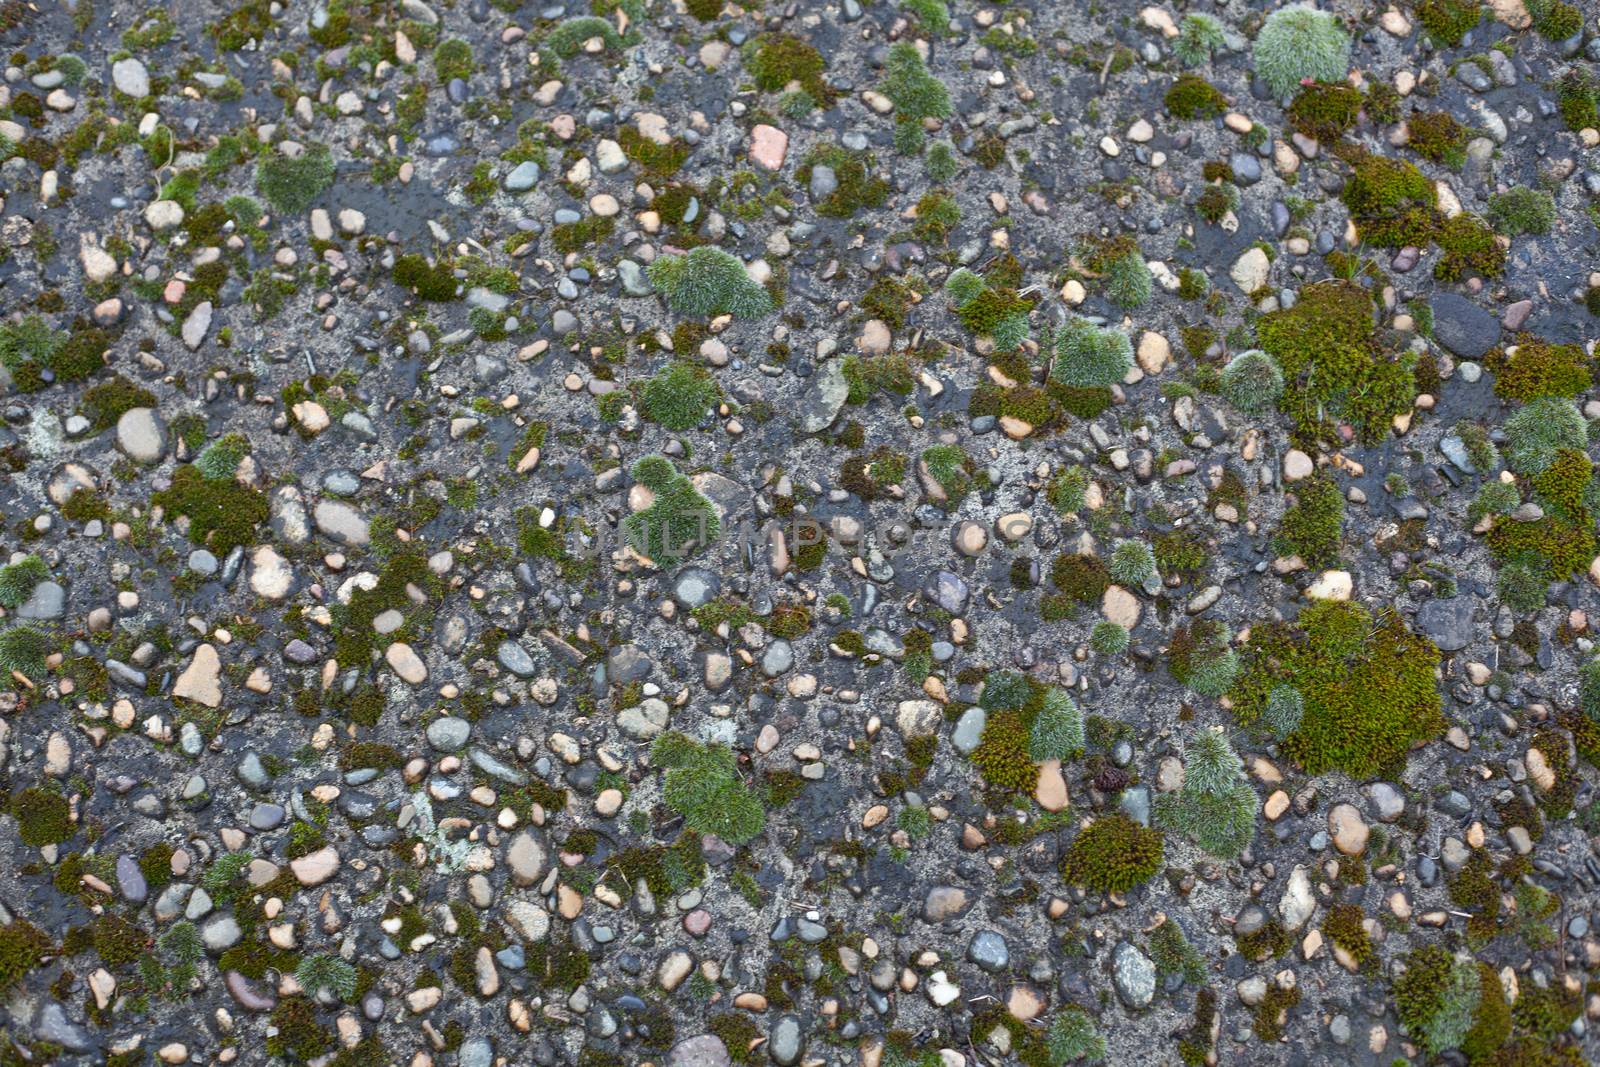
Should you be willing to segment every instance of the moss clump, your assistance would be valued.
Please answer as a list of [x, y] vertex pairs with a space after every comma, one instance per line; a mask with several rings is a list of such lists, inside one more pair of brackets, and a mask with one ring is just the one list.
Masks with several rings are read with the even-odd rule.
[[653, 493], [655, 498], [648, 508], [628, 516], [624, 521], [624, 533], [634, 550], [650, 559], [666, 562], [675, 562], [685, 558], [697, 549], [714, 542], [720, 533], [720, 521], [715, 508], [665, 457], [654, 455], [641, 458], [631, 469], [634, 479]]
[[1133, 366], [1133, 349], [1131, 339], [1121, 330], [1109, 327], [1098, 327], [1081, 317], [1073, 315], [1061, 330], [1053, 332], [1047, 339], [1047, 348], [1052, 354], [1050, 372], [1052, 380], [1070, 388], [1081, 389], [1104, 389], [1121, 382]]
[[803, 185], [809, 184], [816, 166], [826, 166], [834, 172], [836, 183], [835, 190], [815, 205], [816, 213], [833, 218], [850, 218], [863, 208], [880, 206], [886, 201], [890, 188], [889, 183], [872, 170], [870, 158], [835, 145], [822, 145], [810, 152], [796, 173], [797, 181]]
[[1532, 27], [1542, 36], [1551, 41], [1562, 42], [1574, 37], [1582, 32], [1584, 24], [1583, 14], [1578, 7], [1563, 0], [1535, 0], [1527, 5], [1532, 18]]
[[1441, 223], [1435, 236], [1443, 253], [1435, 266], [1434, 275], [1441, 280], [1455, 281], [1472, 273], [1488, 278], [1499, 277], [1504, 271], [1505, 253], [1494, 233], [1483, 221], [1469, 214], [1462, 214]]
[[714, 379], [703, 368], [685, 361], [677, 361], [650, 379], [641, 390], [641, 411], [646, 417], [670, 430], [681, 432], [691, 429], [703, 421], [709, 409], [720, 398], [720, 392]]
[[27, 600], [36, 586], [50, 578], [49, 568], [37, 555], [29, 554], [18, 561], [0, 566], [0, 606], [10, 609], [15, 609]]
[[249, 439], [241, 433], [231, 432], [207, 445], [196, 459], [194, 465], [208, 481], [226, 481], [232, 479], [250, 448]]
[[606, 50], [615, 50], [624, 46], [625, 40], [606, 19], [588, 16], [566, 19], [552, 28], [544, 39], [544, 45], [559, 58], [567, 59], [576, 55], [585, 43], [593, 39], [599, 39]]
[[1216, 117], [1227, 110], [1227, 99], [1221, 92], [1200, 76], [1185, 73], [1179, 76], [1168, 89], [1164, 98], [1166, 109], [1175, 117], [1187, 120]]
[[1153, 294], [1153, 276], [1133, 235], [1125, 234], [1118, 237], [1098, 242], [1084, 257], [1088, 268], [1100, 276], [1100, 287], [1109, 301], [1123, 309], [1137, 308], [1148, 302]]
[[1478, 25], [1482, 16], [1482, 5], [1476, 0], [1419, 0], [1414, 9], [1416, 16], [1432, 38], [1439, 44], [1452, 47], [1459, 45], [1466, 34]]
[[1215, 697], [1227, 691], [1239, 669], [1238, 655], [1230, 646], [1231, 631], [1218, 620], [1201, 619], [1188, 626], [1180, 626], [1168, 646], [1168, 667], [1174, 678], [1200, 695]]
[[396, 284], [412, 292], [423, 300], [431, 302], [446, 302], [457, 298], [458, 281], [450, 265], [443, 261], [431, 265], [423, 255], [413, 253], [399, 257], [395, 262], [392, 278]]
[[1184, 784], [1177, 792], [1158, 796], [1154, 813], [1159, 825], [1176, 830], [1189, 837], [1208, 853], [1223, 859], [1237, 858], [1248, 847], [1256, 827], [1257, 797], [1244, 772], [1243, 764], [1227, 739], [1219, 730], [1203, 730], [1193, 738], [1186, 751]]
[[457, 38], [451, 38], [442, 42], [433, 50], [432, 61], [437, 79], [442, 84], [456, 78], [465, 79], [470, 77], [474, 69], [474, 58], [471, 46], [464, 40]]
[[1303, 86], [1287, 111], [1287, 117], [1294, 128], [1306, 136], [1324, 141], [1333, 141], [1355, 125], [1365, 100], [1361, 92], [1346, 83], [1312, 84]]
[[1096, 819], [1074, 839], [1061, 860], [1060, 875], [1064, 881], [1106, 893], [1124, 893], [1146, 882], [1158, 872], [1164, 857], [1164, 839], [1159, 831], [1142, 826], [1125, 815], [1118, 813]]
[[1508, 468], [1517, 474], [1534, 475], [1549, 467], [1561, 449], [1583, 451], [1588, 445], [1588, 425], [1582, 414], [1571, 400], [1546, 395], [1532, 400], [1509, 417], [1503, 427], [1506, 438], [1505, 457]]
[[1595, 77], [1580, 65], [1565, 73], [1557, 84], [1557, 105], [1565, 123], [1570, 130], [1577, 132], [1587, 128], [1600, 128], [1600, 94]]
[[1020, 793], [1031, 793], [1037, 782], [1037, 770], [1029, 753], [1029, 730], [1027, 718], [1021, 711], [1005, 710], [989, 714], [978, 748], [973, 751], [971, 758], [987, 782], [996, 787]]
[[726, 314], [741, 318], [760, 318], [772, 310], [772, 298], [749, 275], [738, 258], [721, 249], [710, 246], [699, 246], [682, 255], [662, 255], [648, 266], [649, 277], [672, 311], [700, 319]]
[[1350, 38], [1332, 13], [1317, 10], [1306, 4], [1292, 4], [1274, 10], [1266, 19], [1254, 42], [1253, 57], [1256, 72], [1275, 96], [1286, 96], [1304, 81], [1335, 83], [1343, 80], [1348, 72], [1351, 46]]
[[972, 490], [978, 472], [976, 466], [959, 445], [936, 445], [923, 451], [920, 462], [928, 475], [945, 494], [945, 500], [940, 503], [947, 507], [954, 506]]
[[1469, 130], [1446, 112], [1415, 112], [1408, 121], [1409, 145], [1413, 151], [1433, 162], [1458, 169], [1465, 163], [1465, 149], [1471, 135]]
[[84, 380], [104, 366], [104, 354], [111, 341], [104, 331], [94, 328], [79, 329], [71, 333], [56, 330], [40, 316], [30, 314], [19, 322], [0, 325], [0, 364], [10, 371], [14, 386], [21, 392], [37, 391], [53, 382], [74, 382]]
[[278, 213], [286, 215], [302, 214], [333, 184], [336, 168], [329, 149], [323, 145], [311, 145], [297, 158], [274, 154], [258, 163], [255, 175], [257, 190]]
[[1275, 409], [1284, 388], [1284, 373], [1272, 357], [1259, 349], [1251, 349], [1238, 354], [1222, 369], [1219, 382], [1222, 395], [1235, 407], [1247, 415], [1260, 416]]
[[945, 288], [957, 317], [966, 328], [976, 335], [990, 338], [996, 350], [1009, 351], [1017, 348], [1028, 338], [1030, 331], [1028, 318], [1033, 306], [1032, 302], [1020, 296], [1013, 287], [993, 278], [987, 279], [965, 268], [959, 268], [947, 279]]
[[1387, 436], [1394, 415], [1410, 410], [1417, 394], [1409, 353], [1386, 354], [1375, 332], [1371, 294], [1359, 286], [1341, 281], [1324, 281], [1304, 287], [1295, 306], [1265, 314], [1257, 325], [1260, 347], [1277, 361], [1284, 375], [1286, 388], [1279, 402], [1303, 439], [1339, 441], [1336, 420], [1349, 421], [1362, 441], [1373, 444]]
[[7, 925], [0, 928], [0, 994], [6, 994], [46, 957], [52, 953], [54, 947], [50, 938], [36, 926], [21, 918], [15, 918]]
[[658, 737], [651, 747], [651, 764], [664, 769], [663, 798], [670, 807], [684, 816], [686, 825], [696, 833], [716, 835], [734, 845], [744, 844], [760, 834], [765, 824], [765, 814], [759, 798], [739, 777], [734, 755], [728, 746], [712, 743], [702, 745], [679, 733], [669, 732]]
[[762, 38], [748, 64], [748, 69], [757, 87], [768, 92], [779, 92], [793, 87], [805, 92], [814, 103], [827, 107], [837, 95], [822, 78], [827, 65], [822, 53], [805, 41], [788, 34], [775, 34]]
[[150, 946], [149, 938], [138, 925], [114, 913], [106, 913], [94, 923], [93, 942], [95, 950], [107, 967], [114, 970], [134, 962], [147, 953]]
[[1494, 393], [1503, 398], [1525, 402], [1541, 397], [1574, 397], [1588, 390], [1593, 384], [1590, 362], [1580, 345], [1548, 342], [1528, 334], [1521, 334], [1514, 345], [1492, 351], [1485, 358], [1485, 365], [1495, 374]]
[[1433, 184], [1414, 166], [1403, 161], [1381, 156], [1367, 156], [1357, 163], [1342, 193], [1342, 198], [1364, 241], [1379, 247], [1426, 246], [1436, 230], [1437, 192]]
[[897, 121], [919, 122], [928, 118], [945, 118], [953, 113], [949, 92], [942, 82], [929, 71], [915, 43], [902, 40], [891, 47], [886, 61], [881, 90], [895, 105]]
[[120, 417], [129, 410], [139, 407], [155, 407], [157, 400], [154, 394], [118, 375], [113, 375], [109, 380], [96, 384], [85, 391], [80, 404], [81, 411], [91, 422], [91, 432], [98, 433], [114, 426]]
[[1063, 553], [1056, 556], [1051, 568], [1051, 582], [1065, 595], [1080, 602], [1089, 603], [1097, 601], [1110, 583], [1110, 575], [1104, 562], [1097, 556], [1087, 553]]
[[1309, 565], [1319, 567], [1330, 565], [1337, 560], [1340, 546], [1344, 498], [1333, 479], [1323, 474], [1318, 474], [1295, 487], [1295, 501], [1285, 512], [1278, 536], [1278, 549], [1282, 555], [1298, 555]]
[[1245, 726], [1267, 725], [1264, 715], [1277, 687], [1288, 686], [1300, 694], [1302, 713], [1297, 727], [1282, 740], [1282, 751], [1313, 775], [1337, 769], [1359, 778], [1402, 766], [1410, 747], [1435, 736], [1445, 727], [1434, 674], [1439, 652], [1427, 638], [1410, 632], [1392, 611], [1377, 621], [1363, 607], [1347, 602], [1322, 601], [1306, 606], [1296, 623], [1270, 622], [1252, 628], [1249, 642], [1243, 646], [1241, 671], [1228, 693], [1238, 721]]
[[1210, 60], [1213, 54], [1225, 46], [1226, 38], [1222, 24], [1213, 16], [1201, 13], [1187, 13], [1179, 24], [1179, 34], [1171, 43], [1174, 55], [1186, 66], [1197, 66]]
[[211, 481], [192, 464], [177, 468], [169, 489], [152, 495], [152, 503], [163, 508], [168, 514], [188, 516], [189, 536], [194, 543], [206, 546], [221, 558], [235, 547], [253, 544], [256, 526], [267, 519], [269, 510], [265, 495], [235, 481]]
[[1535, 190], [1523, 185], [1517, 185], [1506, 191], [1492, 195], [1488, 202], [1488, 218], [1498, 232], [1512, 237], [1528, 234], [1544, 234], [1549, 232], [1556, 220], [1556, 207], [1553, 196], [1545, 190]]
[[18, 823], [18, 834], [24, 844], [37, 848], [68, 841], [77, 829], [71, 818], [70, 805], [66, 797], [50, 789], [39, 787], [27, 787], [11, 798], [11, 813]]
[[282, 999], [272, 1013], [271, 1021], [277, 1033], [267, 1038], [265, 1046], [269, 1055], [288, 1058], [302, 1062], [310, 1061], [330, 1051], [336, 1045], [333, 1037], [318, 1023], [313, 1002], [304, 996], [293, 996]]
[[19, 673], [31, 679], [38, 679], [46, 671], [45, 660], [55, 649], [55, 644], [48, 635], [35, 628], [25, 625], [17, 625], [0, 632], [0, 677], [8, 680], [11, 673]]
[[1363, 925], [1365, 914], [1359, 904], [1341, 903], [1330, 906], [1322, 926], [1329, 939], [1337, 946], [1344, 949], [1358, 964], [1364, 963], [1373, 956], [1374, 947]]

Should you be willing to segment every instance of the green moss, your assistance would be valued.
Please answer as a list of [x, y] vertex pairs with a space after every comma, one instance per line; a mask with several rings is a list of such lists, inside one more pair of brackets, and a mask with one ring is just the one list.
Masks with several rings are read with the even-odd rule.
[[677, 361], [646, 382], [640, 394], [641, 412], [648, 418], [671, 430], [680, 432], [689, 430], [700, 424], [713, 404], [720, 398], [720, 392], [714, 379], [702, 368], [686, 361]]
[[928, 70], [916, 45], [909, 41], [900, 41], [890, 48], [881, 85], [882, 92], [894, 103], [898, 119], [904, 121], [920, 121], [926, 118], [945, 118], [953, 113], [948, 90], [939, 79]]
[[1291, 125], [1303, 135], [1324, 141], [1333, 141], [1355, 125], [1365, 101], [1360, 91], [1343, 82], [1334, 84], [1313, 83], [1301, 87], [1286, 114]]
[[1050, 379], [1072, 389], [1103, 389], [1120, 382], [1133, 366], [1132, 340], [1120, 329], [1096, 326], [1080, 316], [1071, 316], [1063, 328], [1051, 334], [1046, 341], [1053, 354]]
[[1037, 783], [1037, 769], [1029, 753], [1029, 730], [1027, 718], [1021, 711], [1003, 710], [989, 714], [978, 748], [973, 751], [971, 758], [987, 782], [995, 787], [1021, 793], [1031, 793]]
[[1298, 2], [1277, 8], [1268, 15], [1254, 42], [1253, 57], [1256, 72], [1275, 96], [1284, 97], [1305, 80], [1332, 83], [1343, 81], [1349, 69], [1351, 39], [1334, 15]]
[[1364, 241], [1374, 246], [1396, 248], [1408, 245], [1425, 247], [1432, 238], [1437, 226], [1437, 192], [1432, 182], [1411, 164], [1384, 156], [1367, 156], [1356, 163], [1342, 193], [1342, 198]]
[[1600, 128], [1600, 98], [1595, 77], [1580, 65], [1566, 72], [1557, 84], [1557, 103], [1559, 111], [1568, 128], [1576, 133], [1587, 128]]
[[1476, 0], [1420, 0], [1413, 6], [1416, 16], [1432, 38], [1439, 44], [1453, 47], [1459, 45], [1466, 34], [1479, 24], [1482, 14], [1482, 5]]
[[0, 928], [0, 994], [6, 994], [45, 958], [53, 952], [54, 946], [50, 938], [36, 926], [21, 918], [13, 918], [9, 924]]
[[1110, 582], [1110, 575], [1104, 562], [1092, 554], [1062, 553], [1055, 557], [1051, 567], [1051, 581], [1064, 594], [1083, 603], [1097, 602]]
[[1201, 695], [1216, 697], [1228, 690], [1238, 671], [1238, 656], [1230, 646], [1230, 630], [1218, 620], [1202, 619], [1176, 630], [1168, 646], [1168, 667], [1174, 678]]
[[1532, 18], [1533, 29], [1549, 41], [1563, 42], [1581, 33], [1584, 26], [1583, 14], [1578, 7], [1563, 0], [1535, 0], [1527, 5]]
[[317, 1020], [313, 1002], [303, 995], [283, 998], [271, 1014], [271, 1022], [277, 1033], [266, 1039], [265, 1048], [269, 1055], [284, 1057], [303, 1062], [314, 1059], [331, 1051], [335, 1044], [333, 1037]]
[[134, 962], [146, 953], [150, 946], [149, 938], [138, 925], [114, 913], [106, 913], [94, 923], [93, 942], [95, 950], [107, 967], [114, 970]]
[[1528, 234], [1544, 234], [1549, 232], [1556, 220], [1556, 206], [1553, 196], [1545, 190], [1535, 190], [1523, 185], [1517, 185], [1506, 191], [1492, 195], [1488, 202], [1488, 218], [1499, 232], [1512, 237]]
[[663, 798], [669, 806], [684, 816], [686, 825], [697, 833], [715, 834], [731, 844], [742, 845], [760, 834], [765, 824], [765, 815], [759, 799], [740, 779], [732, 751], [719, 743], [701, 745], [681, 734], [669, 732], [658, 737], [651, 749], [651, 764], [664, 769]]
[[1409, 145], [1413, 151], [1431, 161], [1459, 169], [1465, 162], [1465, 149], [1472, 133], [1446, 112], [1418, 112], [1412, 113], [1407, 123], [1409, 134]]
[[18, 834], [23, 843], [36, 848], [68, 841], [77, 829], [71, 818], [71, 809], [67, 798], [51, 789], [30, 786], [20, 791], [11, 799], [11, 813], [18, 823]]
[[1549, 515], [1533, 522], [1520, 522], [1505, 518], [1498, 519], [1487, 535], [1487, 544], [1501, 562], [1520, 564], [1551, 581], [1566, 579], [1583, 572], [1597, 553], [1597, 544], [1591, 525], [1575, 526]]
[[0, 676], [8, 676], [15, 672], [32, 679], [40, 678], [44, 674], [46, 657], [56, 650], [56, 644], [48, 634], [28, 625], [14, 625], [0, 633]]
[[1125, 815], [1119, 813], [1100, 817], [1075, 837], [1061, 859], [1059, 874], [1065, 882], [1105, 893], [1124, 893], [1150, 880], [1160, 869], [1164, 855], [1164, 839], [1159, 831], [1141, 826]]
[[1123, 234], [1117, 237], [1097, 242], [1084, 256], [1088, 268], [1100, 276], [1100, 287], [1109, 301], [1125, 310], [1139, 307], [1148, 302], [1153, 294], [1153, 277], [1136, 240], [1131, 234]]
[[1364, 963], [1373, 956], [1374, 947], [1363, 925], [1365, 914], [1359, 904], [1339, 903], [1330, 906], [1323, 922], [1323, 930], [1332, 942], [1343, 949], [1358, 963]]
[[742, 318], [758, 318], [772, 310], [772, 298], [748, 275], [743, 264], [734, 256], [713, 246], [699, 246], [680, 256], [662, 255], [652, 262], [648, 269], [650, 279], [672, 310], [682, 315], [704, 318], [727, 314]]
[[1337, 419], [1349, 422], [1363, 442], [1374, 443], [1389, 435], [1393, 416], [1410, 410], [1417, 393], [1409, 353], [1386, 353], [1376, 334], [1371, 295], [1364, 289], [1348, 282], [1326, 281], [1304, 287], [1295, 306], [1265, 314], [1257, 325], [1260, 345], [1282, 368], [1286, 387], [1279, 403], [1303, 438], [1339, 441]]
[[458, 281], [450, 264], [443, 260], [431, 266], [423, 255], [412, 253], [397, 258], [393, 271], [393, 279], [396, 284], [415, 293], [422, 300], [433, 302], [451, 301], [457, 298]]
[[1202, 730], [1189, 742], [1185, 755], [1185, 778], [1180, 790], [1157, 796], [1154, 812], [1158, 825], [1183, 833], [1212, 855], [1226, 859], [1236, 858], [1247, 848], [1254, 834], [1258, 804], [1254, 790], [1245, 775], [1243, 764], [1224, 735], [1220, 731]]
[[36, 555], [30, 554], [17, 561], [0, 566], [0, 606], [14, 610], [27, 600], [37, 585], [51, 578], [49, 567]]
[[888, 181], [872, 170], [870, 157], [849, 151], [836, 145], [820, 145], [808, 154], [796, 174], [796, 181], [802, 185], [809, 184], [815, 167], [821, 165], [833, 169], [837, 185], [833, 192], [815, 205], [816, 213], [833, 218], [850, 218], [863, 208], [880, 206], [886, 201], [890, 188]]
[[278, 213], [286, 215], [303, 214], [333, 183], [336, 167], [327, 146], [314, 144], [307, 147], [299, 157], [293, 159], [275, 152], [258, 163], [255, 176], [258, 191]]
[[823, 78], [827, 65], [823, 56], [816, 48], [799, 38], [786, 34], [775, 34], [762, 38], [748, 64], [748, 69], [758, 88], [768, 92], [781, 92], [793, 84], [809, 95], [812, 101], [825, 107], [830, 105], [836, 95]]
[[1180, 75], [1168, 89], [1164, 98], [1165, 107], [1174, 116], [1180, 119], [1189, 120], [1216, 117], [1227, 110], [1227, 99], [1221, 92], [1200, 76], [1185, 73]]
[[720, 521], [713, 505], [695, 489], [689, 479], [678, 473], [670, 461], [660, 456], [645, 456], [634, 464], [632, 471], [634, 479], [655, 493], [655, 499], [645, 510], [631, 514], [624, 521], [624, 532], [634, 550], [651, 559], [674, 562], [684, 558], [698, 548], [714, 542], [720, 532]]
[[152, 495], [152, 503], [163, 508], [170, 515], [183, 515], [189, 518], [189, 537], [194, 543], [208, 547], [221, 558], [235, 547], [254, 543], [256, 526], [267, 519], [269, 511], [265, 495], [235, 481], [210, 481], [192, 464], [176, 469], [169, 489]]
[[1337, 561], [1341, 542], [1341, 530], [1344, 513], [1344, 498], [1333, 478], [1318, 474], [1294, 487], [1295, 501], [1285, 512], [1278, 536], [1278, 548], [1281, 555], [1298, 555], [1310, 566], [1325, 567]]
[[575, 56], [587, 41], [599, 37], [607, 50], [615, 51], [623, 46], [624, 40], [607, 20], [597, 17], [577, 17], [560, 22], [544, 37], [544, 45], [559, 58], [566, 59]]
[[1475, 274], [1487, 278], [1499, 277], [1503, 272], [1506, 256], [1493, 231], [1483, 222], [1474, 216], [1464, 213], [1441, 222], [1436, 235], [1442, 254], [1433, 271], [1440, 280], [1453, 281]]
[[457, 38], [449, 38], [437, 45], [432, 55], [432, 60], [437, 80], [442, 84], [456, 78], [465, 79], [471, 77], [474, 67], [474, 56], [470, 45], [464, 40]]
[[1483, 362], [1495, 375], [1495, 394], [1504, 398], [1523, 402], [1546, 396], [1573, 397], [1588, 390], [1593, 384], [1590, 361], [1580, 345], [1549, 343], [1530, 334], [1518, 335], [1515, 345], [1491, 351]]
[[1445, 726], [1434, 675], [1439, 653], [1430, 641], [1407, 630], [1398, 616], [1391, 612], [1376, 620], [1358, 604], [1325, 601], [1306, 606], [1296, 623], [1269, 622], [1253, 627], [1248, 643], [1243, 646], [1241, 672], [1228, 692], [1237, 719], [1243, 726], [1265, 725], [1263, 717], [1275, 688], [1288, 684], [1301, 694], [1303, 711], [1299, 726], [1282, 741], [1282, 751], [1313, 775], [1337, 768], [1359, 778], [1402, 766], [1411, 746], [1436, 736]]
[[1584, 450], [1588, 443], [1588, 424], [1573, 402], [1565, 398], [1545, 396], [1533, 399], [1508, 417], [1503, 427], [1506, 439], [1505, 457], [1508, 468], [1517, 474], [1534, 475], [1550, 466], [1561, 449]]

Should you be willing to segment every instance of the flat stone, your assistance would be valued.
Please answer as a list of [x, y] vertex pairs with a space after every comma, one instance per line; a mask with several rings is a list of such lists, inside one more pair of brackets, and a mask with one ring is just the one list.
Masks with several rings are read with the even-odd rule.
[[191, 700], [212, 708], [220, 707], [222, 696], [220, 681], [221, 663], [216, 649], [210, 643], [203, 643], [196, 648], [189, 665], [177, 679], [172, 690], [172, 697]]
[[412, 685], [419, 685], [426, 681], [428, 674], [425, 664], [409, 644], [402, 642], [393, 642], [385, 651], [386, 662], [402, 680]]
[[1429, 600], [1416, 612], [1416, 626], [1443, 652], [1459, 651], [1467, 647], [1476, 635], [1472, 624], [1473, 604], [1470, 598], [1461, 595], [1450, 598]]
[[1146, 955], [1130, 942], [1122, 941], [1114, 949], [1112, 957], [1112, 977], [1119, 997], [1127, 1007], [1137, 1010], [1148, 1007], [1154, 997], [1156, 986], [1156, 969], [1154, 964]]
[[368, 521], [351, 505], [338, 500], [322, 499], [314, 508], [313, 519], [320, 532], [338, 542], [351, 547], [365, 546], [370, 541], [370, 529]]
[[1431, 297], [1430, 304], [1433, 315], [1433, 338], [1455, 355], [1464, 359], [1478, 360], [1498, 344], [1501, 332], [1500, 324], [1492, 314], [1474, 304], [1460, 294], [1452, 292], [1440, 292]]
[[722, 1039], [712, 1034], [704, 1034], [680, 1041], [672, 1047], [667, 1057], [667, 1067], [731, 1067], [732, 1060]]
[[149, 75], [144, 63], [136, 57], [126, 57], [113, 62], [111, 72], [113, 84], [117, 91], [135, 99], [142, 99], [150, 95], [150, 82]]
[[340, 857], [334, 846], [326, 846], [307, 855], [290, 861], [290, 869], [299, 882], [305, 886], [313, 886], [321, 884], [332, 878], [340, 868]]
[[766, 124], [758, 124], [752, 129], [749, 153], [751, 160], [766, 170], [775, 171], [782, 167], [785, 160], [789, 137], [783, 130]]
[[119, 449], [133, 461], [147, 465], [157, 463], [164, 457], [166, 450], [166, 427], [156, 411], [147, 407], [136, 407], [123, 413], [116, 424], [116, 438]]

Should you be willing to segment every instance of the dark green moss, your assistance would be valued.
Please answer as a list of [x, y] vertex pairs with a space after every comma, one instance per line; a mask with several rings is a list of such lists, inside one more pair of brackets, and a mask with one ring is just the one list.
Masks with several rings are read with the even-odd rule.
[[1475, 274], [1487, 278], [1495, 278], [1503, 273], [1506, 255], [1494, 233], [1486, 224], [1474, 216], [1464, 213], [1441, 222], [1435, 236], [1442, 253], [1433, 273], [1441, 280], [1454, 281]]
[[1275, 359], [1283, 372], [1286, 386], [1278, 405], [1293, 421], [1302, 438], [1340, 441], [1336, 420], [1349, 421], [1362, 441], [1375, 444], [1389, 434], [1394, 416], [1410, 410], [1417, 394], [1412, 359], [1408, 353], [1389, 353], [1376, 335], [1371, 294], [1356, 284], [1329, 280], [1304, 287], [1294, 307], [1265, 314], [1258, 324], [1259, 346]]
[[1341, 530], [1344, 513], [1344, 498], [1334, 480], [1325, 474], [1318, 474], [1293, 487], [1295, 502], [1285, 511], [1278, 536], [1278, 549], [1281, 555], [1299, 555], [1309, 566], [1324, 567], [1336, 562], [1341, 544]]
[[1313, 83], [1302, 87], [1286, 113], [1291, 125], [1302, 134], [1320, 140], [1333, 140], [1354, 126], [1365, 101], [1360, 91], [1347, 84], [1331, 84]]
[[1376, 620], [1362, 607], [1348, 602], [1321, 601], [1304, 608], [1295, 624], [1271, 622], [1252, 627], [1249, 640], [1242, 648], [1242, 667], [1228, 694], [1239, 722], [1248, 728], [1260, 724], [1274, 688], [1287, 685], [1301, 693], [1304, 711], [1297, 728], [1282, 741], [1282, 751], [1314, 775], [1338, 768], [1357, 778], [1402, 766], [1412, 745], [1436, 736], [1445, 726], [1434, 673], [1439, 653], [1429, 640], [1408, 631], [1397, 614], [1389, 611]]
[[1168, 111], [1177, 118], [1188, 120], [1214, 117], [1223, 113], [1227, 108], [1227, 99], [1222, 93], [1204, 79], [1196, 75], [1186, 73], [1179, 76], [1165, 94], [1164, 102]]
[[1341, 195], [1364, 242], [1379, 247], [1426, 246], [1435, 232], [1437, 193], [1432, 182], [1411, 164], [1383, 156], [1367, 156], [1356, 163]]
[[52, 789], [40, 787], [29, 787], [18, 792], [11, 800], [11, 813], [17, 821], [19, 836], [23, 843], [36, 848], [68, 841], [77, 829], [71, 818], [69, 799]]
[[1459, 45], [1466, 34], [1478, 25], [1482, 16], [1482, 5], [1476, 0], [1420, 0], [1414, 7], [1415, 14], [1432, 38], [1441, 45], [1452, 46]]
[[192, 465], [184, 465], [175, 470], [170, 488], [152, 496], [152, 503], [163, 508], [170, 516], [183, 515], [189, 518], [189, 537], [194, 543], [206, 546], [221, 558], [235, 547], [254, 544], [256, 527], [267, 519], [269, 510], [265, 495], [236, 481], [209, 481]]
[[1164, 857], [1164, 839], [1159, 831], [1141, 826], [1125, 815], [1119, 813], [1099, 817], [1072, 841], [1060, 862], [1060, 875], [1064, 881], [1106, 893], [1124, 893], [1149, 880], [1159, 871]]

